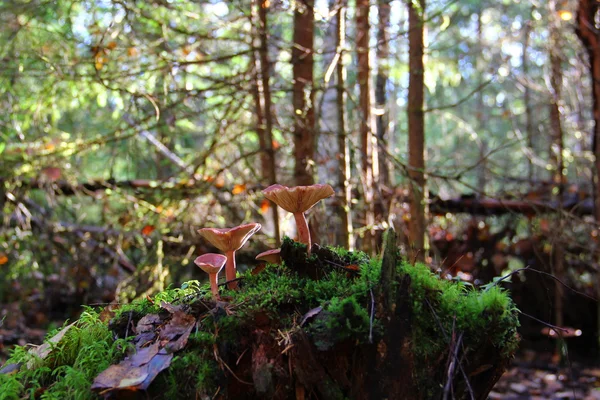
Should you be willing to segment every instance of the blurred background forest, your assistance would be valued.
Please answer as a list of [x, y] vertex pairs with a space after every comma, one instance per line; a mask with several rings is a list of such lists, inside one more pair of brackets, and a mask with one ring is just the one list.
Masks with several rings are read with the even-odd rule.
[[[198, 255], [214, 249], [195, 232], [202, 227], [230, 227], [245, 222], [260, 222], [264, 228], [240, 255], [240, 264], [253, 267], [255, 253], [274, 247], [283, 235], [295, 236], [293, 221], [262, 197], [260, 190], [275, 182], [288, 186], [329, 183], [337, 194], [308, 213], [312, 231], [317, 243], [357, 248], [376, 255], [383, 230], [395, 227], [406, 257], [425, 262], [441, 274], [480, 286], [525, 266], [554, 276], [523, 270], [506, 283], [522, 312], [559, 326], [582, 330], [572, 342], [574, 356], [597, 357], [598, 306], [593, 300], [599, 291], [597, 182], [600, 105], [599, 3], [592, 0], [536, 1], [510, 0], [349, 1], [341, 0], [177, 0], [11, 1], [0, 3], [0, 199], [2, 210], [0, 241], [0, 343], [38, 342], [46, 329], [78, 314], [82, 306], [130, 300], [204, 275], [191, 261]], [[542, 324], [524, 317], [521, 327], [526, 349], [554, 348]]]

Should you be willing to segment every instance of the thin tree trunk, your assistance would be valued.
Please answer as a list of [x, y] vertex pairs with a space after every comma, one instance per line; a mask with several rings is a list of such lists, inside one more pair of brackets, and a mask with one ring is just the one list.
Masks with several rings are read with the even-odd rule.
[[[577, 16], [577, 33], [587, 52], [589, 60], [589, 70], [592, 86], [594, 127], [592, 138], [592, 148], [595, 158], [594, 184], [595, 212], [596, 225], [600, 225], [600, 116], [600, 33], [596, 28], [596, 17], [600, 9], [600, 3], [593, 0], [579, 0], [579, 6]], [[597, 297], [600, 298], [600, 271], [596, 279], [596, 289]], [[600, 322], [600, 302], [598, 302], [597, 311], [597, 318]], [[600, 323], [597, 334], [597, 338], [600, 343]], [[598, 258], [598, 252], [595, 257]]]
[[409, 21], [409, 81], [407, 110], [408, 118], [408, 131], [409, 171], [411, 195], [410, 211], [411, 217], [409, 228], [410, 243], [411, 247], [410, 252], [411, 260], [424, 261], [425, 220], [425, 172], [424, 137], [424, 28], [425, 0], [408, 1]]
[[[555, 168], [554, 181], [557, 188], [557, 202], [559, 206], [558, 215], [559, 220], [553, 245], [553, 259], [554, 273], [557, 279], [555, 285], [555, 324], [560, 327], [564, 326], [563, 315], [563, 301], [564, 291], [561, 283], [564, 279], [564, 252], [561, 240], [561, 234], [564, 228], [564, 221], [562, 210], [563, 191], [565, 186], [563, 148], [563, 132], [561, 119], [560, 104], [562, 93], [563, 78], [560, 51], [562, 44], [560, 29], [556, 15], [556, 2], [552, 0], [548, 2], [550, 19], [549, 23], [550, 33], [549, 55], [551, 67], [551, 74], [550, 78], [551, 88], [550, 121], [554, 154], [553, 159]], [[557, 355], [561, 353], [557, 347]]]
[[[390, 14], [391, 9], [390, 4], [390, 0], [378, 0], [378, 13], [379, 19], [378, 24], [376, 57], [377, 61], [377, 70], [375, 88], [375, 97], [377, 110], [376, 117], [376, 123], [377, 141], [380, 147], [387, 143], [388, 137], [389, 110], [387, 108], [387, 88], [389, 72], [389, 36]], [[379, 182], [385, 186], [390, 187], [390, 164], [385, 157], [379, 157]]]
[[335, 177], [337, 197], [337, 206], [330, 211], [335, 217], [335, 229], [329, 231], [334, 243], [350, 249], [351, 241], [352, 226], [349, 207], [350, 201], [350, 188], [348, 180], [349, 175], [348, 148], [346, 144], [345, 111], [345, 71], [343, 63], [343, 54], [345, 27], [345, 1], [335, 0], [329, 0], [330, 15], [333, 15], [324, 38], [324, 50], [326, 55], [323, 64], [325, 73], [324, 80], [326, 89], [323, 95], [320, 117], [321, 128], [318, 140], [319, 144], [317, 150], [320, 156], [319, 169], [320, 182], [325, 182]]
[[359, 97], [360, 125], [359, 131], [362, 156], [362, 161], [361, 165], [363, 181], [364, 213], [364, 223], [366, 228], [365, 239], [363, 247], [366, 252], [374, 252], [376, 245], [374, 231], [375, 223], [374, 190], [376, 171], [379, 167], [374, 164], [374, 156], [376, 152], [374, 145], [373, 125], [371, 119], [371, 103], [369, 41], [369, 0], [356, 0], [356, 31], [357, 59], [358, 69], [357, 73], [359, 89]]
[[345, 80], [346, 74], [345, 67], [343, 61], [343, 50], [345, 45], [346, 7], [346, 1], [342, 0], [336, 18], [338, 28], [336, 37], [340, 56], [336, 69], [337, 97], [338, 119], [338, 146], [340, 153], [340, 165], [338, 177], [338, 184], [342, 190], [343, 195], [341, 199], [340, 209], [340, 216], [342, 220], [342, 231], [344, 239], [341, 243], [349, 249], [353, 249], [354, 245], [352, 216], [350, 207], [352, 196], [352, 190], [349, 179], [351, 174], [349, 146], [347, 144], [348, 139], [347, 135], [345, 114], [346, 96]]
[[[271, 185], [277, 183], [275, 155], [273, 147], [273, 139], [272, 132], [273, 126], [272, 107], [270, 85], [270, 64], [268, 52], [268, 22], [267, 17], [268, 9], [267, 3], [259, 0], [253, 7], [255, 11], [253, 20], [256, 21], [256, 14], [258, 14], [259, 23], [258, 30], [258, 58], [254, 52], [253, 54], [256, 70], [256, 83], [254, 86], [254, 95], [256, 107], [257, 121], [257, 132], [260, 146], [263, 151], [260, 155], [263, 179]], [[277, 206], [271, 202], [270, 212], [272, 217], [274, 238], [276, 246], [280, 246], [280, 234], [278, 210]]]
[[[527, 146], [530, 153], [527, 158], [528, 164], [528, 178], [530, 187], [533, 188], [533, 181], [535, 177], [534, 172], [534, 166], [532, 158], [534, 152], [533, 135], [534, 137], [533, 126], [533, 114], [531, 104], [531, 90], [528, 83], [526, 82], [524, 90], [525, 120], [525, 126]], [[528, 55], [530, 38], [533, 24], [533, 12], [536, 7], [532, 6], [530, 11], [529, 18], [525, 26], [522, 56], [522, 69], [524, 78], [527, 79], [529, 75], [529, 59]]]
[[[476, 100], [476, 112], [477, 122], [476, 127], [479, 143], [479, 154], [478, 179], [479, 197], [485, 197], [486, 191], [486, 174], [487, 168], [486, 155], [488, 148], [486, 137], [484, 133], [486, 116], [483, 99], [483, 89], [477, 91]], [[483, 54], [483, 45], [482, 8], [479, 8], [477, 15], [477, 48], [478, 54]], [[482, 87], [483, 83], [483, 72], [478, 73], [477, 83], [478, 87]], [[480, 62], [481, 57], [477, 57], [475, 62], [478, 71], [481, 71]]]
[[313, 171], [315, 140], [315, 123], [313, 77], [314, 51], [314, 0], [299, 0], [295, 2], [294, 21], [294, 32], [292, 53], [293, 73], [293, 103], [295, 115], [294, 134], [294, 147], [295, 165], [294, 174], [297, 185], [310, 185], [314, 183]]

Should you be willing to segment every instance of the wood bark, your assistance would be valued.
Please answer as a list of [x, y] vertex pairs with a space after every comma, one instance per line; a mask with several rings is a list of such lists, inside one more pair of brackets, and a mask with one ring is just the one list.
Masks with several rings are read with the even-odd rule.
[[409, 170], [411, 199], [410, 206], [411, 219], [409, 226], [409, 237], [411, 245], [410, 253], [411, 260], [424, 261], [425, 218], [425, 165], [424, 142], [424, 22], [425, 0], [408, 1], [409, 23], [409, 80], [407, 112], [408, 116], [408, 134]]
[[369, 44], [369, 0], [356, 0], [356, 18], [357, 74], [359, 89], [359, 103], [360, 123], [359, 132], [362, 157], [361, 168], [363, 182], [364, 224], [366, 228], [365, 240], [362, 247], [368, 253], [373, 251], [376, 247], [374, 231], [375, 221], [374, 190], [374, 186], [377, 182], [377, 174], [378, 168], [376, 156], [377, 152], [375, 147], [371, 109], [370, 67]]
[[[535, 177], [533, 160], [534, 148], [533, 139], [534, 135], [533, 128], [533, 113], [531, 103], [531, 87], [526, 82], [524, 89], [524, 95], [523, 99], [525, 107], [525, 128], [527, 147], [530, 154], [527, 155], [528, 169], [528, 178], [530, 186], [533, 187], [533, 181]], [[533, 12], [536, 8], [532, 6], [530, 11], [529, 18], [525, 26], [522, 55], [522, 70], [524, 78], [529, 76], [529, 59], [528, 55], [530, 38], [533, 24]]]
[[[484, 197], [486, 193], [485, 189], [486, 185], [486, 178], [487, 164], [486, 157], [488, 146], [485, 134], [485, 122], [487, 118], [483, 100], [483, 88], [477, 92], [476, 99], [476, 115], [477, 119], [476, 128], [479, 144], [479, 165], [477, 171], [477, 173], [479, 196]], [[477, 34], [477, 42], [476, 46], [478, 55], [483, 54], [483, 37], [482, 14], [482, 7], [477, 12], [477, 26], [476, 30]], [[479, 71], [477, 81], [477, 87], [483, 87], [483, 73], [481, 63], [481, 57], [477, 57], [475, 61], [476, 69]]]
[[[551, 95], [550, 114], [550, 125], [552, 136], [552, 155], [554, 167], [554, 181], [558, 200], [562, 198], [565, 185], [563, 147], [563, 133], [560, 108], [563, 81], [562, 68], [562, 57], [560, 50], [562, 43], [559, 23], [557, 15], [556, 2], [552, 0], [548, 2], [550, 19], [549, 23], [550, 31], [550, 47], [549, 45]], [[564, 224], [562, 213], [560, 209], [557, 215], [558, 221], [558, 228], [553, 244], [553, 261], [554, 273], [557, 279], [555, 286], [555, 325], [563, 327], [563, 300], [564, 292], [561, 282], [564, 278], [564, 253], [563, 246], [560, 240]]]
[[326, 87], [320, 105], [320, 129], [317, 150], [319, 154], [318, 171], [320, 183], [334, 179], [337, 199], [334, 207], [327, 211], [335, 222], [334, 229], [328, 229], [331, 243], [345, 247], [350, 249], [352, 227], [349, 207], [351, 193], [348, 178], [350, 174], [349, 169], [345, 114], [345, 71], [343, 63], [343, 58], [345, 27], [345, 3], [338, 0], [329, 0], [329, 8], [331, 17], [324, 39], [324, 83]]
[[[578, 6], [576, 32], [585, 47], [589, 60], [589, 71], [592, 87], [592, 108], [594, 121], [594, 125], [592, 137], [592, 151], [595, 157], [594, 172], [594, 213], [596, 224], [600, 225], [600, 33], [595, 22], [600, 10], [600, 3], [593, 0], [579, 0]], [[600, 273], [596, 278], [596, 291], [597, 297], [600, 296]], [[598, 318], [600, 321], [600, 302], [597, 309]], [[600, 326], [597, 333], [598, 340], [600, 341]]]
[[[261, 148], [265, 150], [261, 154], [261, 160], [263, 175], [263, 179], [267, 181], [270, 185], [277, 183], [276, 164], [275, 154], [273, 146], [273, 116], [270, 83], [270, 63], [268, 51], [268, 3], [260, 0], [256, 4], [255, 8], [259, 19], [258, 35], [259, 39], [258, 48], [259, 53], [257, 71], [260, 71], [256, 86], [258, 92], [257, 113], [257, 118], [260, 122], [257, 129]], [[270, 210], [273, 223], [274, 238], [277, 246], [280, 244], [280, 234], [278, 210], [277, 206], [271, 202]], [[261, 117], [259, 113], [259, 109], [265, 111]]]
[[[378, 18], [377, 45], [376, 57], [377, 61], [377, 71], [375, 83], [375, 98], [377, 111], [376, 116], [376, 122], [377, 142], [379, 146], [387, 146], [388, 138], [389, 111], [387, 105], [387, 88], [389, 73], [389, 30], [391, 9], [390, 0], [378, 0]], [[390, 164], [385, 157], [379, 157], [379, 183], [388, 187], [391, 187]]]
[[293, 104], [295, 116], [294, 131], [294, 153], [295, 161], [294, 176], [297, 185], [310, 185], [314, 183], [313, 171], [315, 140], [315, 123], [313, 77], [314, 53], [314, 0], [299, 0], [295, 2], [294, 19], [294, 29], [292, 55], [293, 71]]
[[352, 250], [354, 246], [352, 215], [350, 211], [350, 206], [352, 198], [352, 190], [349, 179], [351, 174], [349, 146], [347, 145], [348, 137], [346, 127], [346, 116], [345, 112], [346, 104], [346, 90], [345, 86], [346, 76], [345, 66], [343, 60], [343, 50], [345, 46], [346, 22], [346, 1], [342, 0], [340, 7], [336, 16], [337, 28], [336, 37], [340, 58], [336, 67], [336, 71], [338, 122], [338, 144], [340, 160], [340, 167], [338, 171], [338, 184], [342, 191], [340, 210], [340, 217], [342, 220], [342, 233], [343, 237], [342, 246], [346, 245], [347, 248]]

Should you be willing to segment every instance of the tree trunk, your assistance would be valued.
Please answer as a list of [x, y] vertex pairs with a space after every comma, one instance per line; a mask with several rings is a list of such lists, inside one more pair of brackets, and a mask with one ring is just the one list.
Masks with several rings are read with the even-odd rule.
[[425, 0], [408, 1], [409, 19], [409, 81], [407, 110], [408, 116], [408, 133], [409, 169], [411, 200], [410, 205], [411, 220], [409, 226], [410, 252], [411, 260], [424, 261], [425, 217], [425, 172], [424, 136], [424, 22]]
[[[260, 146], [263, 151], [260, 155], [262, 171], [263, 175], [262, 179], [270, 185], [277, 183], [275, 157], [272, 132], [273, 124], [272, 107], [270, 85], [270, 64], [268, 52], [268, 21], [267, 19], [268, 7], [267, 3], [259, 0], [253, 6], [253, 21], [256, 21], [258, 16], [257, 48], [258, 56], [253, 52], [256, 72], [256, 80], [253, 90], [254, 101], [256, 106], [257, 128], [256, 128]], [[276, 246], [280, 246], [280, 233], [278, 211], [277, 207], [272, 201], [270, 209], [273, 225], [273, 234]]]
[[345, 79], [346, 75], [345, 67], [343, 61], [343, 49], [345, 45], [346, 5], [346, 1], [342, 0], [336, 17], [337, 25], [337, 32], [336, 36], [340, 57], [336, 69], [338, 124], [338, 144], [340, 160], [340, 168], [338, 172], [338, 183], [342, 191], [340, 210], [340, 214], [342, 221], [342, 232], [344, 239], [341, 244], [346, 243], [348, 249], [352, 250], [354, 245], [352, 215], [350, 210], [350, 206], [352, 197], [352, 190], [349, 179], [351, 174], [349, 146], [347, 145], [348, 137], [347, 138], [345, 111], [346, 99]]
[[[524, 89], [524, 97], [523, 99], [525, 107], [525, 129], [528, 152], [527, 156], [528, 168], [528, 177], [530, 188], [533, 188], [533, 181], [535, 177], [533, 160], [532, 159], [534, 152], [533, 135], [533, 114], [531, 104], [531, 90], [528, 84], [526, 82]], [[536, 7], [532, 6], [530, 11], [529, 18], [525, 26], [522, 56], [522, 71], [525, 78], [529, 77], [529, 59], [528, 55], [530, 38], [533, 24], [533, 12]]]
[[335, 179], [336, 194], [337, 198], [336, 207], [329, 211], [335, 222], [333, 229], [329, 229], [330, 243], [349, 248], [352, 226], [348, 207], [350, 191], [347, 181], [349, 175], [348, 168], [345, 123], [345, 104], [344, 69], [342, 57], [345, 23], [345, 5], [337, 0], [329, 0], [330, 15], [332, 15], [324, 40], [324, 61], [323, 65], [325, 73], [324, 79], [325, 89], [321, 103], [319, 142], [317, 150], [319, 154], [318, 173], [320, 183]]
[[[479, 165], [477, 169], [478, 188], [480, 197], [485, 197], [486, 177], [487, 166], [486, 157], [488, 146], [485, 133], [484, 135], [486, 116], [483, 99], [483, 88], [477, 91], [476, 100], [476, 117], [477, 119], [476, 128], [479, 144]], [[478, 55], [483, 53], [482, 13], [482, 9], [480, 7], [477, 13], [477, 44], [476, 46]], [[483, 73], [482, 71], [480, 57], [477, 57], [475, 61], [476, 69], [479, 71], [477, 81], [478, 88], [482, 88], [483, 84]]]
[[[377, 112], [376, 115], [376, 122], [377, 142], [379, 146], [387, 146], [389, 117], [389, 111], [387, 108], [387, 88], [389, 72], [389, 36], [390, 14], [391, 11], [390, 0], [378, 0], [378, 12], [379, 20], [378, 24], [376, 57], [377, 61], [377, 71], [375, 87], [375, 96]], [[378, 158], [379, 160], [379, 183], [387, 187], [391, 187], [390, 178], [390, 164], [384, 156]]]
[[356, 0], [356, 31], [357, 59], [358, 69], [357, 74], [359, 89], [360, 136], [360, 146], [362, 154], [362, 161], [361, 166], [363, 182], [364, 212], [364, 224], [366, 228], [364, 243], [362, 247], [368, 253], [373, 252], [376, 246], [374, 233], [375, 221], [374, 192], [374, 186], [377, 182], [376, 150], [374, 144], [373, 124], [371, 120], [371, 105], [369, 39], [369, 0]]
[[310, 185], [314, 183], [313, 171], [315, 140], [315, 122], [313, 81], [314, 47], [314, 0], [299, 0], [295, 2], [294, 21], [294, 30], [292, 54], [293, 72], [293, 103], [295, 116], [294, 133], [294, 147], [295, 165], [294, 174], [297, 185]]
[[[600, 119], [600, 34], [595, 26], [596, 17], [600, 9], [600, 3], [593, 0], [579, 0], [579, 7], [577, 15], [577, 26], [576, 31], [587, 52], [589, 60], [589, 69], [592, 86], [594, 129], [592, 137], [592, 148], [595, 158], [594, 185], [595, 209], [594, 216], [595, 214], [596, 225], [600, 224]], [[596, 289], [597, 297], [600, 297], [600, 272], [596, 278]], [[597, 314], [600, 321], [600, 303], [598, 303]], [[600, 325], [597, 334], [598, 339], [600, 342]]]
[[[556, 2], [552, 0], [548, 2], [550, 19], [549, 23], [550, 35], [549, 55], [551, 68], [550, 73], [551, 92], [550, 121], [552, 135], [553, 151], [552, 159], [555, 169], [553, 180], [556, 187], [556, 199], [559, 206], [557, 228], [553, 243], [553, 261], [554, 273], [557, 279], [555, 283], [555, 324], [560, 327], [564, 326], [563, 315], [563, 303], [564, 289], [560, 282], [564, 281], [564, 253], [561, 234], [564, 228], [564, 220], [562, 210], [562, 201], [565, 185], [563, 147], [563, 133], [560, 108], [563, 80], [560, 49], [562, 44], [559, 22], [556, 13]], [[557, 347], [557, 356], [560, 354]]]

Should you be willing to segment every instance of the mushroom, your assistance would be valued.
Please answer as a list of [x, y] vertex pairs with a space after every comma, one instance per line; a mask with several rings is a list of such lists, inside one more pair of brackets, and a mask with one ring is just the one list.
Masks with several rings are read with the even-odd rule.
[[265, 261], [266, 263], [273, 264], [279, 264], [281, 261], [280, 250], [279, 248], [277, 249], [268, 250], [257, 255], [255, 259], [258, 260]]
[[324, 184], [317, 184], [309, 186], [304, 186], [288, 187], [278, 184], [270, 186], [262, 191], [266, 198], [272, 201], [286, 211], [293, 213], [297, 226], [299, 241], [306, 244], [310, 254], [311, 240], [309, 228], [304, 213], [311, 208], [318, 202], [323, 199], [334, 195], [334, 190], [330, 185]]
[[208, 253], [197, 257], [193, 262], [205, 272], [209, 274], [209, 279], [212, 293], [215, 299], [219, 299], [218, 288], [217, 283], [218, 279], [218, 275], [221, 270], [227, 261], [227, 257], [223, 255], [219, 254], [212, 253]]
[[233, 289], [237, 288], [237, 282], [230, 282], [236, 278], [236, 271], [235, 252], [243, 246], [252, 235], [261, 229], [261, 225], [257, 223], [250, 223], [227, 229], [209, 228], [202, 228], [197, 232], [201, 235], [213, 245], [225, 254], [227, 260], [225, 270], [229, 289]]

